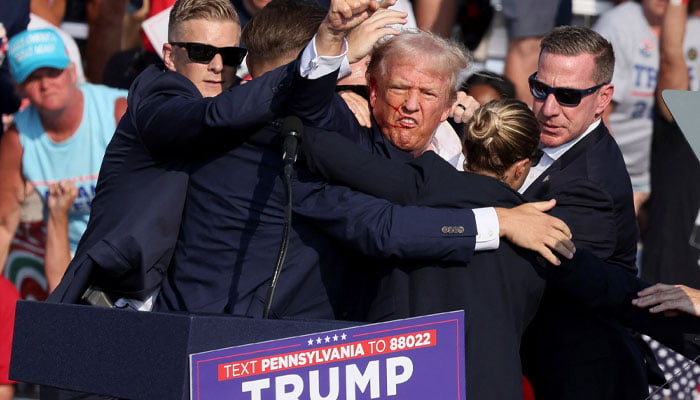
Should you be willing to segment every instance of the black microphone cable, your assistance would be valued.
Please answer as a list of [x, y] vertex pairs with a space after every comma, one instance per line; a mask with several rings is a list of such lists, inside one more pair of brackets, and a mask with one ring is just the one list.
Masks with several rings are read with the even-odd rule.
[[286, 202], [284, 212], [284, 219], [282, 240], [278, 254], [277, 260], [267, 293], [264, 306], [263, 318], [269, 318], [276, 289], [286, 257], [289, 239], [289, 235], [292, 219], [292, 195], [291, 178], [293, 170], [293, 166], [297, 158], [298, 147], [303, 129], [303, 125], [300, 119], [295, 116], [289, 116], [284, 119], [282, 127], [282, 133], [284, 137], [282, 158], [284, 163], [283, 170], [283, 179], [286, 191]]

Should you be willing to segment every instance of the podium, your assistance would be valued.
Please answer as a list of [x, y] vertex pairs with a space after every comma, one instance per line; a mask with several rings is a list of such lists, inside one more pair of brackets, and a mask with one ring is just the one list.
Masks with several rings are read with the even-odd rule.
[[17, 305], [10, 372], [10, 379], [82, 392], [99, 394], [129, 399], [189, 399], [189, 354], [221, 348], [349, 327], [358, 325], [350, 322], [318, 320], [276, 320], [247, 318], [222, 315], [203, 315], [144, 312], [77, 305], [19, 301]]

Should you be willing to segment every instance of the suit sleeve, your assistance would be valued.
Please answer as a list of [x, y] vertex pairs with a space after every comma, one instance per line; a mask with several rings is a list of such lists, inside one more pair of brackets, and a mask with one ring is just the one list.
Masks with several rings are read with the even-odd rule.
[[233, 86], [218, 96], [210, 98], [202, 98], [195, 86], [186, 78], [180, 74], [169, 72], [159, 72], [155, 82], [143, 84], [150, 85], [145, 96], [139, 97], [133, 89], [129, 99], [130, 111], [137, 129], [145, 146], [157, 157], [181, 156], [190, 153], [194, 146], [207, 146], [214, 147], [231, 144], [237, 132], [251, 132], [277, 115], [286, 103], [290, 83], [296, 63], [292, 63], [269, 72], [245, 84]]
[[425, 176], [422, 170], [409, 164], [391, 160], [364, 150], [348, 139], [334, 132], [311, 129], [306, 130], [302, 142], [303, 158], [306, 164], [311, 171], [333, 182], [337, 182], [363, 192], [400, 204], [415, 204], [424, 186]]
[[361, 130], [355, 117], [345, 102], [336, 92], [337, 73], [314, 79], [303, 78], [297, 74], [294, 77], [294, 88], [291, 95], [290, 111], [302, 119], [306, 125], [334, 131], [339, 133], [355, 142], [360, 142], [364, 139], [361, 134]]
[[631, 273], [620, 268], [616, 265], [601, 260], [588, 251], [579, 249], [572, 260], [563, 260], [560, 266], [546, 268], [548, 290], [556, 291], [562, 296], [572, 299], [578, 306], [589, 311], [602, 312], [618, 318], [624, 325], [639, 332], [650, 336], [667, 346], [692, 359], [700, 355], [700, 318], [685, 314], [674, 317], [666, 317], [632, 305], [631, 300], [637, 297], [636, 293], [649, 285]]
[[550, 196], [556, 199], [558, 212], [562, 212], [574, 235], [573, 240], [577, 248], [589, 249], [597, 256], [603, 259], [609, 258], [615, 251], [618, 241], [614, 202], [610, 194], [588, 180], [582, 179], [568, 183]]
[[466, 262], [473, 255], [477, 230], [473, 213], [467, 209], [445, 209], [411, 206], [400, 206], [349, 189], [345, 187], [331, 185], [317, 180], [300, 170], [293, 184], [295, 215], [311, 220], [332, 237], [367, 255], [382, 257], [396, 257], [412, 259], [424, 259]]

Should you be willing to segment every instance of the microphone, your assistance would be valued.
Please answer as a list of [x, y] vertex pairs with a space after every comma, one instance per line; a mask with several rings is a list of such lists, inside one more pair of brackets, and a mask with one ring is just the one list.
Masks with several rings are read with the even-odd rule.
[[296, 161], [297, 157], [297, 152], [303, 129], [302, 121], [296, 116], [288, 116], [284, 118], [282, 126], [282, 134], [284, 138], [283, 145], [283, 153], [282, 158], [284, 163], [283, 170], [283, 180], [286, 190], [286, 203], [284, 209], [284, 220], [282, 238], [277, 260], [270, 282], [265, 299], [263, 313], [263, 318], [269, 318], [272, 311], [272, 306], [275, 293], [286, 257], [289, 241], [289, 236], [292, 218], [292, 189], [291, 178], [293, 170], [293, 165]]
[[301, 139], [303, 128], [302, 120], [296, 116], [288, 116], [284, 118], [282, 128], [282, 133], [284, 137], [283, 148], [283, 153], [282, 157], [285, 164], [293, 164], [296, 162], [298, 149], [298, 145]]

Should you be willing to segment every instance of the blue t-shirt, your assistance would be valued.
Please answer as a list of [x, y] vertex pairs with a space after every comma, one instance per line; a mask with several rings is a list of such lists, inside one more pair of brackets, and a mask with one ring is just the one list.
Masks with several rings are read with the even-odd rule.
[[116, 99], [127, 96], [127, 91], [99, 85], [83, 84], [78, 86], [85, 97], [83, 119], [77, 131], [68, 139], [59, 143], [50, 139], [42, 126], [37, 109], [30, 106], [15, 115], [15, 122], [23, 149], [22, 164], [22, 172], [24, 177], [33, 184], [44, 200], [47, 198], [50, 185], [61, 180], [70, 180], [77, 186], [79, 193], [69, 214], [69, 237], [72, 251], [74, 251], [87, 225], [98, 176], [105, 150], [112, 137], [116, 127], [114, 112]]

